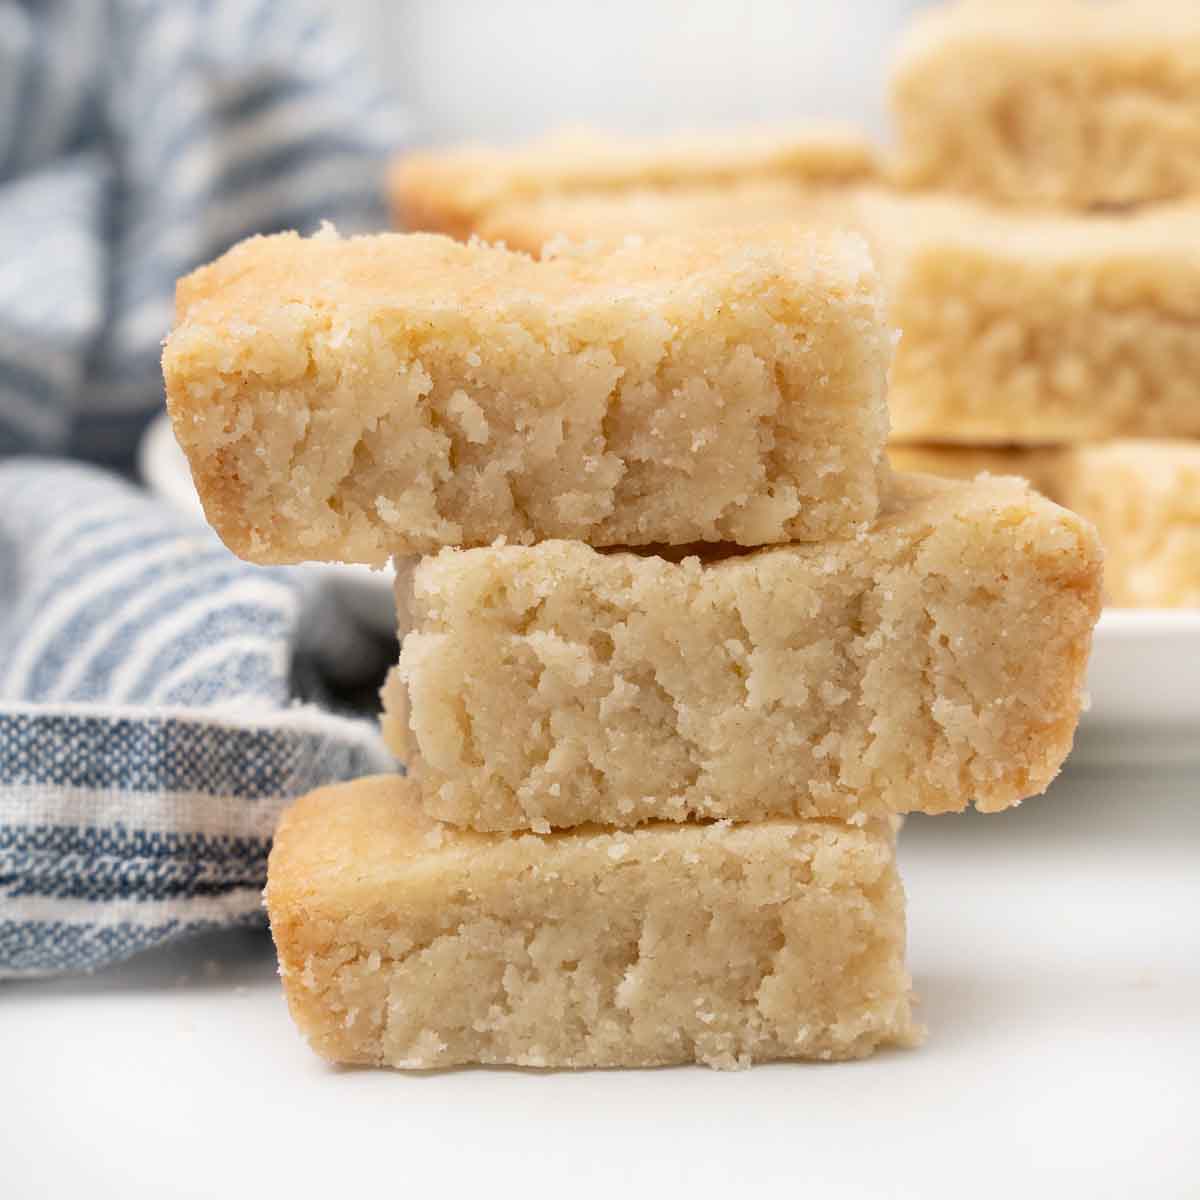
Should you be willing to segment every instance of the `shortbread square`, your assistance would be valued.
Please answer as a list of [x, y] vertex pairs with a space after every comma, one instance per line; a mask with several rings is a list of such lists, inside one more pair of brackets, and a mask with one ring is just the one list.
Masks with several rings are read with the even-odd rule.
[[1200, 204], [1189, 203], [1119, 214], [1029, 213], [998, 209], [962, 197], [909, 195], [869, 187], [812, 194], [774, 183], [553, 198], [498, 210], [484, 227], [485, 235], [535, 253], [558, 239], [604, 247], [686, 231], [735, 231], [749, 243], [766, 242], [797, 228], [850, 229], [866, 237], [884, 283], [889, 321], [901, 334], [890, 374], [889, 406], [894, 440], [988, 444], [1089, 440], [1118, 437], [1200, 437]]
[[783, 180], [753, 180], [726, 184], [559, 193], [499, 205], [478, 223], [480, 238], [537, 256], [563, 242], [615, 249], [631, 239], [679, 235], [684, 232], [732, 229], [770, 239], [779, 226], [813, 226], [810, 214], [836, 209], [839, 200], [854, 190], [847, 188], [815, 189]]
[[1104, 593], [1109, 605], [1128, 608], [1200, 608], [1200, 442], [1127, 440], [1091, 445], [1021, 449], [1001, 448], [986, 450], [945, 446], [895, 446], [890, 453], [894, 464], [902, 470], [926, 471], [954, 478], [971, 478], [982, 471], [1024, 477], [1045, 495], [1075, 511], [1094, 524], [1105, 548]]
[[886, 472], [886, 374], [892, 347], [873, 264], [860, 237], [787, 234], [759, 245], [720, 232], [538, 262], [523, 254], [429, 235], [385, 235], [345, 240], [329, 233], [306, 240], [291, 234], [249, 240], [179, 284], [179, 320], [163, 354], [169, 411], [210, 521], [233, 552], [260, 564], [320, 560], [383, 564], [390, 556], [432, 552], [444, 546], [572, 538], [603, 546], [725, 541], [747, 546], [850, 535], [874, 518]]
[[871, 246], [889, 297], [888, 316], [901, 335], [890, 379], [889, 401], [895, 440], [1025, 444], [1123, 437], [1200, 437], [1200, 205], [1181, 205], [1143, 212], [1094, 216], [1011, 213], [948, 197], [901, 197], [866, 191], [855, 198], [848, 223], [864, 234]]
[[892, 74], [891, 103], [897, 137], [895, 176], [905, 185], [959, 191], [1014, 204], [1079, 208], [1134, 205], [1200, 194], [1200, 7], [1184, 0], [1111, 0], [1105, 4], [1076, 0], [980, 2], [939, 5], [920, 17], [899, 52]]
[[1137, 608], [1200, 608], [1200, 443], [1124, 442], [1080, 447], [1067, 455], [1063, 470], [1062, 501], [1094, 523], [1105, 546], [1112, 581], [1106, 592], [1113, 606]]
[[428, 811], [440, 819], [485, 830], [544, 829], [596, 822], [625, 827], [652, 820], [824, 817], [850, 821], [896, 813], [1003, 809], [1047, 788], [1070, 749], [1081, 706], [1086, 663], [1100, 603], [1101, 553], [1091, 526], [1012, 479], [959, 483], [918, 476], [897, 476], [895, 492], [874, 529], [841, 542], [768, 548], [752, 554], [685, 550], [675, 557], [600, 552], [568, 541], [443, 553], [418, 565], [411, 577], [413, 625], [385, 691], [384, 735], [417, 784]]
[[776, 180], [804, 186], [823, 186], [866, 181], [876, 175], [876, 155], [868, 139], [855, 128], [832, 124], [787, 130], [756, 128], [663, 137], [634, 138], [594, 131], [565, 131], [515, 147], [468, 146], [406, 154], [395, 162], [388, 182], [394, 222], [399, 229], [445, 233], [463, 239], [480, 232], [481, 225], [496, 209], [516, 203], [579, 192], [622, 191], [633, 188], [673, 189], [707, 185]]
[[655, 825], [624, 832], [593, 828], [544, 836], [469, 833], [438, 824], [423, 814], [410, 781], [382, 776], [311, 794], [284, 815], [270, 860], [266, 899], [291, 1014], [318, 1054], [332, 1061], [420, 1069], [475, 1063], [546, 1067], [617, 1067], [697, 1062], [728, 1069], [770, 1059], [852, 1059], [919, 1040], [905, 967], [905, 911], [890, 829], [787, 821], [742, 826], [723, 824]]

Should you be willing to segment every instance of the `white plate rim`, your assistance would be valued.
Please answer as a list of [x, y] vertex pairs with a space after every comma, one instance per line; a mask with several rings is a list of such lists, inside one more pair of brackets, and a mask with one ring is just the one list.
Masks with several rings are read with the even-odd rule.
[[1116, 637], [1129, 640], [1151, 638], [1200, 637], [1200, 610], [1168, 609], [1133, 609], [1105, 608], [1096, 627], [1097, 636]]

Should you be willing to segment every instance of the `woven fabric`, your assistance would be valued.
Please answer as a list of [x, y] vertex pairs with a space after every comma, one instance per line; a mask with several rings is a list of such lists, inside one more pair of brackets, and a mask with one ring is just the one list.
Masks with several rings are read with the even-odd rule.
[[262, 918], [260, 898], [271, 835], [282, 806], [307, 789], [393, 767], [373, 721], [352, 719], [297, 702], [293, 692], [307, 611], [300, 575], [240, 564], [208, 532], [102, 470], [60, 462], [13, 459], [0, 469], [0, 976], [98, 967], [181, 935]]
[[403, 119], [334, 22], [337, 5], [290, 0], [0, 0], [0, 453], [63, 453], [131, 470], [138, 436], [161, 403], [160, 344], [170, 324], [175, 279], [249, 234], [285, 229], [313, 230], [326, 218], [347, 232], [383, 224], [381, 167], [405, 134]]
[[328, 603], [318, 604], [304, 573], [254, 569], [235, 560], [207, 530], [81, 459], [132, 474], [141, 433], [162, 406], [161, 342], [171, 323], [175, 279], [249, 234], [294, 228], [311, 232], [326, 218], [349, 231], [383, 224], [382, 169], [407, 134], [401, 116], [336, 26], [338, 5], [307, 0], [0, 0], [0, 497], [0, 976], [95, 968], [189, 932], [258, 919], [270, 835], [282, 805], [309, 788], [392, 766], [373, 723], [316, 706], [332, 655], [344, 680], [360, 647]]

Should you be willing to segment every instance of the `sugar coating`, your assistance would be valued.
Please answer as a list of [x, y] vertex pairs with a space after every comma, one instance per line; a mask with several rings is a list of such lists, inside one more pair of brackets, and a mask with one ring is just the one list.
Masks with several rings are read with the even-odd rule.
[[233, 552], [262, 564], [326, 559], [379, 565], [393, 555], [431, 552], [443, 546], [575, 537], [595, 545], [727, 541], [750, 545], [847, 535], [875, 516], [886, 465], [886, 374], [891, 348], [874, 269], [860, 237], [786, 234], [753, 246], [734, 235], [700, 233], [607, 254], [578, 252], [547, 260], [429, 235], [389, 235], [343, 240], [329, 233], [307, 240], [291, 234], [249, 240], [179, 283], [177, 322], [162, 360], [175, 434], [188, 456], [207, 517]]
[[1093, 522], [1105, 547], [1105, 598], [1112, 605], [1131, 608], [1200, 608], [1200, 443], [1131, 440], [1071, 447], [987, 450], [953, 447], [893, 446], [890, 457], [899, 469], [926, 471], [956, 478], [970, 478], [983, 471], [1024, 477], [1043, 493]]
[[650, 826], [629, 833], [589, 829], [546, 836], [481, 835], [438, 825], [422, 814], [409, 781], [382, 776], [314, 793], [285, 813], [271, 853], [266, 899], [291, 1014], [318, 1054], [332, 1061], [421, 1069], [472, 1063], [549, 1067], [645, 1066], [693, 1061], [727, 1069], [770, 1059], [854, 1059], [887, 1045], [912, 1045], [918, 1040], [904, 960], [904, 900], [888, 828], [776, 821], [756, 826]]
[[707, 818], [757, 820], [779, 815], [850, 820], [866, 814], [1003, 809], [1045, 789], [1068, 753], [1078, 717], [1091, 632], [1099, 611], [1101, 562], [1095, 534], [1085, 522], [1010, 479], [963, 483], [900, 475], [888, 507], [870, 533], [846, 541], [675, 561], [650, 555], [605, 554], [566, 541], [445, 553], [421, 563], [412, 576], [414, 624], [385, 690], [384, 737], [415, 779], [428, 810], [439, 819], [489, 830]]
[[437, 231], [464, 239], [480, 230], [480, 222], [498, 207], [551, 195], [648, 187], [663, 188], [776, 179], [817, 185], [869, 179], [876, 172], [875, 153], [866, 137], [854, 128], [833, 124], [790, 130], [758, 128], [652, 138], [631, 138], [594, 131], [565, 131], [515, 147], [469, 146], [403, 155], [390, 172], [389, 188], [393, 217], [398, 229]]
[[992, 443], [1092, 440], [1115, 437], [1179, 437], [1200, 435], [1200, 205], [1183, 205], [1137, 214], [1094, 216], [1010, 214], [952, 198], [908, 198], [863, 191], [854, 202], [848, 222], [868, 238], [889, 294], [889, 320], [902, 332], [890, 379], [889, 402], [895, 439]]
[[1157, 201], [1200, 193], [1200, 7], [1180, 0], [1115, 0], [1103, 4], [1064, 0], [1010, 0], [1006, 3], [942, 4], [917, 19], [893, 66], [890, 102], [897, 134], [895, 177], [905, 185], [967, 192], [1003, 202], [1085, 208]]

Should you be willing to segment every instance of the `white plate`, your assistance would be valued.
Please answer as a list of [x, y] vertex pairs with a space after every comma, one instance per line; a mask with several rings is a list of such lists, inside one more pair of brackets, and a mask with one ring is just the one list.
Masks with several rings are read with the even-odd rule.
[[[1200, 611], [1141, 611], [1107, 610], [1096, 629], [1089, 678], [1090, 706], [1081, 723], [1072, 762], [1101, 764], [1122, 761], [1200, 761]], [[340, 565], [314, 568], [336, 591], [339, 601], [372, 631], [388, 636], [395, 628], [391, 571], [372, 571], [362, 566]], [[176, 444], [164, 414], [150, 428], [141, 447], [140, 465], [148, 486], [185, 512], [201, 513], [185, 459]]]
[[1096, 629], [1088, 681], [1090, 706], [1080, 725], [1072, 762], [1100, 765], [1121, 763], [1200, 762], [1200, 610], [1105, 610]]

